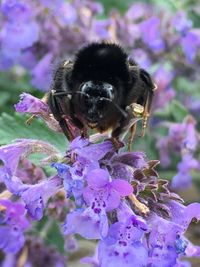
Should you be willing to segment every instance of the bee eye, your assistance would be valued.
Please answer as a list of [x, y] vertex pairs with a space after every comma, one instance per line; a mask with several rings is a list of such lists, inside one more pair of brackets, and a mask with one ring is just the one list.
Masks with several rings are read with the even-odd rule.
[[79, 89], [82, 93], [89, 95], [91, 97], [103, 97], [109, 99], [113, 99], [114, 97], [114, 89], [112, 85], [108, 83], [104, 82], [97, 82], [89, 81], [82, 84]]
[[107, 98], [112, 99], [114, 98], [114, 89], [112, 85], [108, 83], [103, 83], [103, 87], [107, 94]]

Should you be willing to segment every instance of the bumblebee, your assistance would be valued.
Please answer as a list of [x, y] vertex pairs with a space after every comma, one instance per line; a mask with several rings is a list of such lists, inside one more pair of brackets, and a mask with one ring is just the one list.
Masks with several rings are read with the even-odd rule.
[[112, 140], [117, 147], [120, 143], [120, 141], [126, 133], [130, 130], [131, 134], [128, 143], [129, 148], [130, 148], [136, 129], [136, 121], [142, 119], [142, 129], [141, 136], [143, 136], [146, 128], [154, 93], [156, 87], [148, 73], [137, 65], [133, 60], [129, 60], [128, 56], [125, 52], [119, 45], [112, 43], [92, 43], [79, 50], [75, 57], [74, 61], [64, 61], [60, 64], [55, 72], [53, 82], [47, 100], [53, 115], [60, 125], [69, 142], [77, 136], [77, 130], [83, 137], [87, 137], [88, 128], [96, 129], [98, 132], [102, 133], [106, 131], [110, 131]]

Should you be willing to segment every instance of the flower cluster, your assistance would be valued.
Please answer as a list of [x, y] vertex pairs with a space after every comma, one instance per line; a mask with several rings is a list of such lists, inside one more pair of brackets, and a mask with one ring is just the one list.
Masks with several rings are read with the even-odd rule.
[[[80, 47], [92, 41], [109, 41], [119, 43], [138, 64], [149, 71], [153, 76], [158, 87], [154, 100], [152, 113], [154, 113], [156, 118], [157, 112], [166, 108], [169, 110], [174, 98], [185, 105], [190, 113], [199, 121], [198, 114], [200, 109], [198, 89], [199, 79], [199, 59], [200, 33], [199, 26], [190, 14], [191, 10], [198, 18], [199, 3], [185, 4], [179, 6], [174, 10], [164, 10], [161, 5], [142, 3], [133, 3], [123, 15], [117, 10], [112, 10], [109, 15], [105, 16], [103, 7], [101, 3], [89, 0], [77, 0], [69, 1], [65, 0], [49, 1], [43, 0], [31, 1], [3, 0], [1, 7], [2, 15], [0, 19], [1, 30], [0, 35], [1, 50], [0, 55], [0, 70], [5, 71], [13, 70], [13, 66], [20, 66], [31, 75], [31, 84], [38, 89], [45, 91], [49, 88], [57, 62], [61, 59], [71, 59]], [[43, 115], [47, 124], [56, 131], [60, 128], [53, 118], [47, 109]], [[177, 182], [174, 188], [178, 188], [184, 179], [185, 188], [189, 186], [191, 180], [190, 175], [179, 175], [175, 177]], [[184, 173], [179, 169], [188, 168], [183, 160], [177, 166], [179, 173]], [[160, 140], [159, 145], [159, 150], [165, 151], [166, 146], [164, 141]], [[181, 125], [180, 118], [176, 121]]]
[[[0, 231], [3, 238], [0, 242], [0, 247], [6, 253], [19, 253], [15, 255], [15, 261], [27, 251], [25, 261], [33, 261], [31, 250], [36, 242], [26, 235], [26, 242], [23, 234], [30, 224], [34, 227], [33, 222], [40, 220], [47, 214], [50, 221], [52, 216], [60, 223], [66, 242], [65, 246], [69, 251], [75, 249], [74, 235], [77, 234], [86, 239], [98, 241], [95, 256], [83, 258], [81, 262], [92, 264], [91, 266], [108, 267], [114, 266], [127, 267], [135, 266], [142, 267], [150, 267], [154, 266], [177, 267], [190, 266], [188, 262], [179, 261], [182, 256], [195, 257], [200, 257], [200, 248], [192, 244], [184, 235], [192, 219], [200, 220], [200, 203], [195, 203], [185, 206], [178, 195], [168, 190], [168, 181], [160, 179], [155, 169], [159, 162], [155, 160], [148, 160], [145, 154], [141, 152], [127, 152], [122, 149], [116, 152], [112, 143], [108, 140], [98, 143], [92, 143], [93, 137], [89, 139], [84, 139], [77, 137], [69, 145], [64, 156], [50, 144], [38, 140], [22, 139], [0, 148], [0, 158], [3, 163], [1, 170], [1, 182], [7, 188], [0, 194]], [[56, 174], [48, 178], [37, 166], [36, 179], [32, 180], [26, 178], [27, 164], [23, 159], [34, 153], [46, 154], [47, 158], [43, 159], [41, 163], [51, 166], [52, 170], [56, 170]], [[30, 112], [29, 107], [25, 102], [30, 103], [31, 96], [26, 96], [16, 107], [23, 112]], [[59, 266], [64, 266], [65, 258], [55, 253], [50, 256], [51, 263], [59, 260]], [[42, 113], [41, 102], [35, 98], [37, 114]], [[39, 248], [46, 253], [41, 244]], [[30, 162], [29, 169], [33, 167]]]

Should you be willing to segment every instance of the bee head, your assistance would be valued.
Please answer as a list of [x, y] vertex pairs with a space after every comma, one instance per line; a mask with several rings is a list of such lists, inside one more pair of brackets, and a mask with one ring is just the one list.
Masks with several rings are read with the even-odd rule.
[[81, 95], [82, 100], [81, 101], [81, 108], [85, 117], [85, 119], [89, 122], [93, 123], [97, 123], [98, 121], [104, 117], [106, 111], [109, 104], [110, 103], [108, 102], [113, 100], [115, 96], [114, 91], [115, 93], [114, 86], [106, 82], [98, 81], [89, 81], [82, 83], [79, 89], [82, 94]]

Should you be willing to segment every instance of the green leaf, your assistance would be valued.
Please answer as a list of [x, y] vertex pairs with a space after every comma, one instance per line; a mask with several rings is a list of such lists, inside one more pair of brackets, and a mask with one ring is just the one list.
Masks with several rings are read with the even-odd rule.
[[54, 132], [46, 126], [44, 122], [39, 119], [34, 119], [31, 125], [26, 125], [26, 121], [29, 116], [23, 116], [17, 113], [15, 113], [11, 116], [5, 113], [3, 113], [0, 117], [0, 145], [8, 144], [12, 141], [16, 139], [24, 138], [37, 139], [48, 142], [53, 145], [59, 150], [63, 152], [66, 150], [68, 143], [67, 139], [64, 136], [64, 134]]

